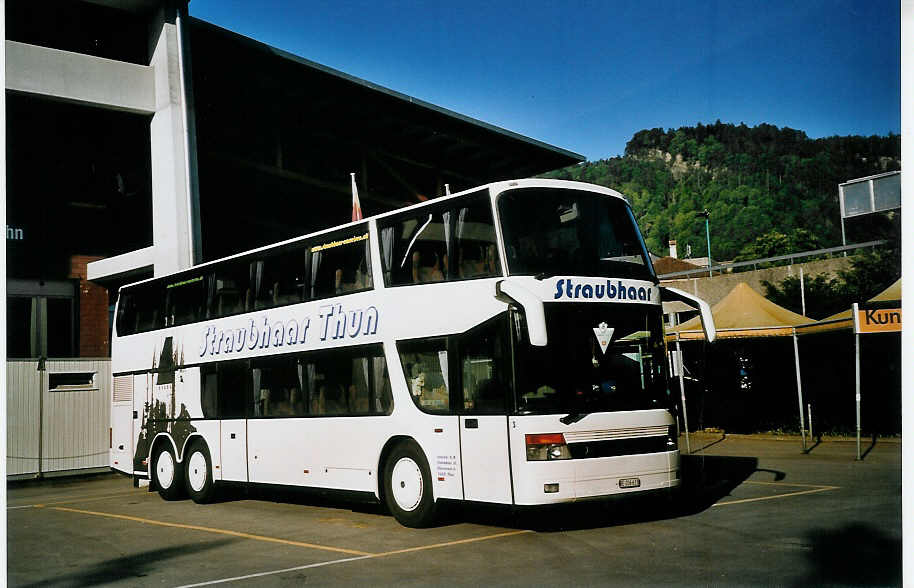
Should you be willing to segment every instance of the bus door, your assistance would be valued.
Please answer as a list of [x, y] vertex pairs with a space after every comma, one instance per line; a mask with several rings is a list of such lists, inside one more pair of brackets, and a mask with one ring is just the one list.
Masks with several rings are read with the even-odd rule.
[[[232, 419], [230, 420], [222, 420], [220, 424], [221, 464], [221, 479], [228, 481], [248, 481], [247, 445], [247, 419]], [[219, 477], [215, 473], [213, 477]]]
[[462, 415], [460, 419], [461, 460], [464, 489], [464, 496], [466, 500], [507, 504], [512, 503], [512, 495], [507, 426], [507, 415]]
[[152, 458], [148, 454], [150, 449], [149, 441], [155, 434], [150, 428], [150, 407], [153, 403], [154, 375], [149, 373], [133, 375], [133, 410], [131, 416], [132, 420], [130, 426], [133, 433], [133, 439], [131, 453], [135, 458], [130, 471], [145, 471], [148, 467], [142, 463], [148, 458]]
[[213, 475], [216, 479], [245, 482], [249, 480], [248, 459], [248, 435], [247, 416], [252, 413], [252, 400], [251, 396], [252, 382], [251, 370], [247, 359], [220, 363], [218, 370], [218, 395], [219, 413], [221, 417], [220, 434], [221, 474]]

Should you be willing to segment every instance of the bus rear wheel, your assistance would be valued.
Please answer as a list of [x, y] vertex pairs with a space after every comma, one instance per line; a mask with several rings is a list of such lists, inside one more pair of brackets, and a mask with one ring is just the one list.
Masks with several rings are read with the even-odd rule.
[[386, 461], [384, 471], [384, 489], [385, 501], [389, 509], [398, 522], [407, 527], [418, 528], [429, 526], [435, 522], [436, 506], [432, 492], [431, 476], [426, 458], [417, 444], [413, 441], [406, 441], [398, 444], [393, 450]]
[[162, 442], [157, 448], [153, 461], [153, 474], [155, 483], [160, 496], [166, 500], [176, 500], [182, 497], [183, 487], [183, 467], [176, 461], [174, 452], [168, 442]]
[[185, 481], [187, 493], [195, 503], [201, 504], [210, 502], [214, 496], [215, 490], [211, 458], [206, 444], [200, 441], [194, 441], [188, 451], [185, 460]]

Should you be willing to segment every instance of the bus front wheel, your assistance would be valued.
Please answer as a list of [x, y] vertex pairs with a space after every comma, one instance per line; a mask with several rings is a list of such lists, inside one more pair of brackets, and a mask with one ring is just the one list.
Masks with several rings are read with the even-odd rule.
[[398, 522], [407, 527], [418, 528], [430, 526], [434, 522], [436, 506], [433, 498], [431, 480], [427, 460], [418, 445], [413, 441], [405, 441], [396, 446], [386, 461], [384, 478], [385, 500], [389, 509]]
[[211, 501], [215, 491], [211, 458], [206, 444], [201, 441], [195, 441], [191, 446], [185, 459], [185, 480], [187, 493], [195, 503], [202, 504]]
[[180, 464], [176, 461], [174, 452], [168, 442], [164, 442], [159, 444], [154, 457], [153, 462], [154, 469], [153, 474], [156, 486], [160, 495], [167, 500], [175, 500], [180, 498], [183, 491], [183, 469]]

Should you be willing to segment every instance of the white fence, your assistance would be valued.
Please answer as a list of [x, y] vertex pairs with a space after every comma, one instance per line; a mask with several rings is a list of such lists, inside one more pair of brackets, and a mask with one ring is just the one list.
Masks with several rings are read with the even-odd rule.
[[111, 359], [83, 359], [7, 360], [7, 477], [24, 477], [108, 467], [111, 389]]

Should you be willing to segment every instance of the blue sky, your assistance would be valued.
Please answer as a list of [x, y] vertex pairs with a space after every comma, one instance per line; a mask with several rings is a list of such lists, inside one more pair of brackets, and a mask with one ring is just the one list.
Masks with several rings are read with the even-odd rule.
[[643, 128], [691, 126], [699, 122], [766, 123], [803, 130], [812, 137], [900, 133], [900, 16], [898, 0], [798, 0], [681, 2], [645, 0], [625, 1], [478, 1], [448, 2], [364, 1], [296, 2], [285, 0], [191, 0], [191, 15], [346, 73], [478, 119], [581, 154], [592, 160], [621, 155], [630, 136]]

